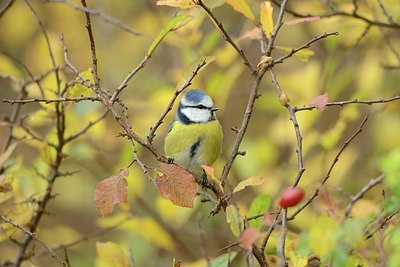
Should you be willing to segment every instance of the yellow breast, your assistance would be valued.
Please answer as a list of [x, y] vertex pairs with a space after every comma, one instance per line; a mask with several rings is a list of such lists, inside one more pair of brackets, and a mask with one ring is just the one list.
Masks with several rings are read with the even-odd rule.
[[214, 163], [218, 157], [221, 151], [222, 139], [223, 136], [221, 124], [216, 120], [205, 123], [194, 123], [186, 125], [178, 121], [174, 122], [173, 127], [166, 137], [165, 142], [164, 149], [167, 157], [173, 159], [175, 163], [192, 172], [196, 173], [202, 171], [201, 165], [210, 165]]

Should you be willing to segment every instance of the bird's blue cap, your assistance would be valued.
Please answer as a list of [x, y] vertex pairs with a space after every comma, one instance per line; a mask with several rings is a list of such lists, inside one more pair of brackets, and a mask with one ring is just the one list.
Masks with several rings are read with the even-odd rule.
[[193, 102], [193, 103], [201, 101], [207, 94], [200, 90], [195, 89], [187, 92], [184, 97], [185, 97], [187, 101]]

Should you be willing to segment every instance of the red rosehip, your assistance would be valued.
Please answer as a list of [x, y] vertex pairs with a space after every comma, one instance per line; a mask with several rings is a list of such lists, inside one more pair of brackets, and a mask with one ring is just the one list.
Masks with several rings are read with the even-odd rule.
[[278, 201], [279, 207], [280, 205], [283, 209], [284, 208], [292, 207], [298, 204], [303, 198], [305, 193], [304, 194], [304, 190], [298, 187], [288, 187], [290, 188], [286, 188], [281, 194]]

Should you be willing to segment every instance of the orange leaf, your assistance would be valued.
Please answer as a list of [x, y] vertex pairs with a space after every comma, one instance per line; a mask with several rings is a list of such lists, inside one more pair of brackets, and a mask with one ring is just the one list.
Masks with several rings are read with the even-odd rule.
[[111, 213], [115, 204], [126, 201], [128, 192], [127, 191], [127, 182], [126, 178], [128, 174], [128, 169], [124, 169], [118, 174], [110, 177], [99, 182], [96, 187], [95, 196], [95, 204], [101, 215], [103, 217]]
[[273, 221], [273, 219], [270, 213], [266, 212], [264, 215], [264, 219], [262, 223], [262, 225], [267, 226], [271, 225]]
[[321, 112], [323, 111], [325, 107], [328, 102], [328, 93], [324, 93], [326, 94], [315, 96], [317, 97], [312, 98], [309, 102], [309, 104], [315, 107]]
[[247, 31], [237, 39], [238, 42], [246, 39], [255, 40], [262, 40], [262, 30], [259, 26], [255, 26], [254, 28], [248, 31]]
[[250, 249], [255, 242], [261, 235], [261, 233], [255, 228], [246, 228], [242, 233], [240, 238], [241, 246], [245, 249]]
[[195, 197], [197, 193], [197, 185], [193, 176], [193, 175], [186, 170], [179, 166], [175, 164], [168, 164], [162, 163], [159, 168], [160, 174], [157, 175], [156, 182], [159, 191], [162, 197], [169, 200], [176, 205], [184, 207], [194, 208], [193, 202]]
[[318, 16], [312, 16], [314, 17], [309, 17], [296, 19], [285, 22], [284, 21], [284, 25], [288, 25], [289, 26], [294, 25], [305, 22], [311, 22], [320, 20], [320, 17]]

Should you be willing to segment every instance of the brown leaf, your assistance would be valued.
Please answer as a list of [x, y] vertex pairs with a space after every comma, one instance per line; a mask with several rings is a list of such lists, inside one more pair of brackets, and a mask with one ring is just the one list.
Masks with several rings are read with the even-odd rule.
[[261, 233], [255, 228], [250, 228], [252, 227], [245, 229], [242, 233], [240, 238], [241, 246], [245, 249], [250, 249], [255, 242], [261, 235]]
[[324, 93], [326, 94], [315, 96], [317, 97], [312, 98], [309, 102], [309, 104], [315, 107], [321, 112], [325, 109], [325, 107], [328, 102], [328, 93]]
[[128, 175], [128, 169], [124, 169], [118, 174], [110, 177], [99, 182], [96, 187], [95, 196], [95, 204], [101, 215], [103, 217], [111, 213], [115, 204], [122, 202], [127, 200], [127, 182], [126, 178]]
[[168, 164], [162, 163], [159, 168], [160, 174], [157, 175], [156, 182], [157, 186], [162, 197], [169, 200], [176, 205], [184, 207], [194, 208], [193, 202], [195, 197], [197, 193], [197, 185], [193, 176], [193, 175], [186, 170], [179, 166], [175, 164]]
[[284, 21], [284, 25], [286, 25], [290, 26], [305, 22], [311, 22], [320, 20], [320, 17], [318, 16], [312, 16], [314, 17], [309, 17], [296, 19], [285, 22]]

